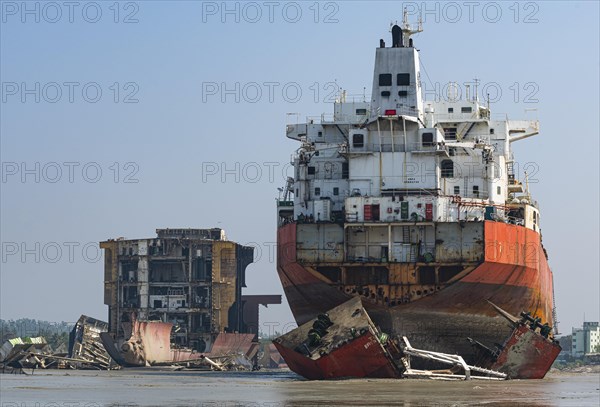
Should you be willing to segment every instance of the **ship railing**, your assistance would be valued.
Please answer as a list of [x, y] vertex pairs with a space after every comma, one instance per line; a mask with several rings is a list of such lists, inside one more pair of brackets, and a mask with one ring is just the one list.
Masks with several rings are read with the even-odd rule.
[[368, 110], [367, 113], [363, 115], [351, 114], [346, 114], [324, 113], [320, 115], [314, 115], [306, 116], [304, 123], [300, 123], [300, 118], [299, 114], [288, 114], [288, 118], [286, 126], [297, 126], [303, 124], [322, 124], [345, 123], [360, 124], [366, 121], [369, 117]]
[[[460, 195], [461, 198], [466, 198], [479, 199], [486, 200], [490, 198], [489, 192], [485, 190], [483, 190], [476, 193], [470, 192], [462, 192]], [[469, 202], [465, 202], [466, 205]]]
[[[418, 117], [419, 115], [419, 109], [403, 106], [392, 110], [395, 110], [397, 116], [411, 116]], [[380, 116], [384, 116], [384, 112], [379, 111]]]
[[363, 115], [347, 114], [338, 114], [329, 113], [318, 116], [306, 116], [306, 124], [319, 124], [344, 123], [351, 123], [358, 124], [364, 122], [368, 118], [367, 114]]
[[[436, 152], [441, 151], [439, 152], [447, 151], [448, 147], [444, 144], [441, 143], [425, 144], [419, 142], [415, 143], [401, 143], [381, 142], [383, 143], [376, 142], [372, 143], [368, 143], [362, 148], [353, 147], [350, 151], [353, 153], [370, 152], [368, 153], [377, 152]], [[385, 141], [389, 141], [389, 137], [386, 137]]]
[[363, 93], [348, 93], [344, 91], [337, 96], [335, 103], [368, 103], [371, 93], [370, 91], [367, 93], [366, 89], [363, 89]]

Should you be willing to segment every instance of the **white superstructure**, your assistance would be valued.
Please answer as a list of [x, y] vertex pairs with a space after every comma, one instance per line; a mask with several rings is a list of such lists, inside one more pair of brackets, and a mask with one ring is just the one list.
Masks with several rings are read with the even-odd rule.
[[392, 27], [392, 47], [386, 47], [382, 39], [376, 51], [371, 99], [350, 97], [343, 91], [334, 104], [334, 115], [287, 125], [286, 136], [301, 143], [292, 159], [295, 175], [289, 178], [283, 195], [278, 202], [278, 226], [293, 222], [298, 223], [298, 259], [318, 263], [350, 262], [439, 263], [476, 262], [482, 258], [483, 220], [513, 223], [540, 233], [540, 215], [537, 205], [524, 185], [515, 178], [511, 144], [539, 133], [538, 121], [512, 121], [504, 117], [497, 119], [491, 115], [489, 106], [472, 97], [459, 98], [455, 86], [450, 86], [447, 101], [422, 101], [419, 55], [410, 36], [422, 29], [413, 30], [404, 15], [403, 25]]

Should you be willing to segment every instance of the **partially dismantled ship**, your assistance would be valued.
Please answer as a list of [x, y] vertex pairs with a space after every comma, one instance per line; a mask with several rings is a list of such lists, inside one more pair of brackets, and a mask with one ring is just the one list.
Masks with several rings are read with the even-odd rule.
[[457, 353], [472, 363], [478, 354], [466, 338], [476, 338], [484, 347], [503, 342], [513, 330], [487, 301], [516, 316], [525, 310], [556, 330], [552, 275], [541, 237], [539, 207], [524, 184], [518, 181], [512, 149], [513, 143], [539, 134], [539, 122], [492, 117], [489, 103], [481, 103], [476, 95], [460, 96], [456, 87], [450, 86], [448, 98], [429, 102], [422, 99], [419, 53], [410, 37], [423, 28], [410, 26], [405, 16], [403, 23], [392, 27], [392, 46], [386, 46], [383, 39], [376, 50], [371, 100], [354, 99], [342, 92], [335, 103], [333, 115], [286, 125], [286, 136], [301, 143], [292, 159], [294, 171], [278, 200], [277, 271], [295, 319], [301, 325], [354, 297], [360, 297], [372, 321], [383, 331], [398, 336], [407, 336], [415, 346], [440, 352]]
[[242, 296], [242, 289], [245, 285], [245, 269], [254, 259], [253, 248], [227, 240], [223, 229], [177, 229], [157, 229], [157, 237], [142, 239], [112, 239], [99, 243], [105, 252], [105, 302], [109, 307], [109, 317], [105, 332], [100, 335], [107, 351], [116, 362], [124, 366], [141, 366], [196, 361], [206, 357], [242, 355], [242, 359], [254, 362], [258, 349], [258, 306], [281, 303], [281, 296], [259, 295]]

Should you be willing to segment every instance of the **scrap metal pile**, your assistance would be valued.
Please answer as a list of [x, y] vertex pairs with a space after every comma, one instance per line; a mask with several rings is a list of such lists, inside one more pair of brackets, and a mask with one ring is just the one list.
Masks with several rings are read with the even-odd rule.
[[106, 351], [100, 340], [100, 333], [104, 332], [108, 327], [107, 323], [82, 315], [70, 333], [68, 353], [58, 353], [53, 351], [44, 337], [24, 338], [14, 338], [6, 341], [0, 349], [0, 367], [3, 371], [10, 370], [21, 370], [27, 368], [36, 369], [34, 368], [89, 369], [104, 370], [118, 368]]

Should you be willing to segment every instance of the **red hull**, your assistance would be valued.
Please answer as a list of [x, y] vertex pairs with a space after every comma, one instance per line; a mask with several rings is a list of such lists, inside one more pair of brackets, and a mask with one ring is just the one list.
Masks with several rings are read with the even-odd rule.
[[399, 378], [402, 374], [393, 361], [393, 355], [398, 356], [398, 351], [394, 344], [388, 341], [381, 342], [378, 338], [381, 334], [371, 320], [359, 298], [354, 298], [328, 311], [329, 324], [316, 343], [312, 343], [308, 338], [316, 323], [314, 319], [287, 333], [277, 338], [273, 342], [290, 369], [304, 377], [311, 380], [345, 378]]
[[[553, 321], [553, 297], [552, 276], [538, 233], [523, 227], [496, 222], [485, 221], [484, 225], [485, 251], [482, 255], [482, 262], [470, 272], [450, 285], [433, 294], [409, 303], [392, 306], [365, 302], [365, 306], [374, 322], [386, 331], [396, 335], [407, 335], [416, 346], [436, 351], [461, 354], [472, 360], [475, 355], [465, 338], [472, 337], [488, 344], [501, 343], [512, 331], [488, 304], [487, 299], [509, 312], [517, 315], [522, 311], [528, 311], [549, 322]], [[278, 229], [278, 273], [291, 308], [298, 324], [302, 324], [317, 315], [339, 305], [352, 297], [326, 281], [296, 261], [296, 224], [288, 224]]]
[[515, 330], [511, 336], [507, 341], [492, 368], [507, 373], [509, 378], [530, 379], [543, 379], [561, 350], [561, 347], [556, 343], [544, 338], [540, 335], [535, 333], [526, 325], [520, 325]]
[[395, 378], [400, 377], [399, 372], [394, 368], [381, 347], [376, 337], [368, 332], [347, 345], [336, 350], [324, 357], [314, 360], [310, 359], [291, 349], [286, 348], [279, 344], [275, 343], [277, 349], [286, 362], [290, 369], [308, 379], [315, 380], [325, 379], [346, 378], [350, 377], [355, 378]]

